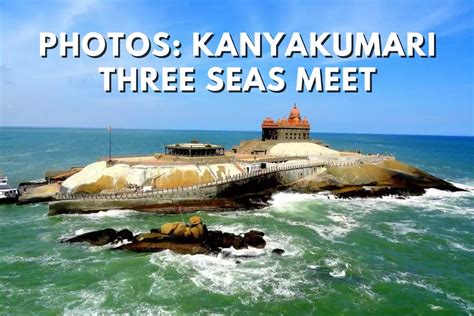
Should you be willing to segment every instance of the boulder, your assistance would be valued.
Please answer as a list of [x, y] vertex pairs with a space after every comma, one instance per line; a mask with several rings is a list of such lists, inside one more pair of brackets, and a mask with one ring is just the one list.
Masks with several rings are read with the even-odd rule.
[[208, 231], [205, 239], [204, 240], [204, 244], [205, 244], [210, 248], [214, 250], [217, 250], [222, 247], [224, 237], [222, 231], [215, 231], [209, 230], [211, 231]]
[[[185, 224], [181, 222], [177, 223], [175, 223], [176, 225], [174, 229], [170, 234], [171, 235], [172, 235], [179, 238], [186, 237], [191, 233], [187, 232], [186, 233], [186, 228], [187, 228]], [[166, 233], [163, 231], [162, 229], [162, 233]]]
[[264, 233], [262, 232], [252, 230], [246, 233], [245, 232], [243, 239], [243, 243], [247, 246], [253, 247], [261, 249], [265, 247], [266, 243], [264, 239], [263, 240]]
[[173, 222], [175, 223], [166, 223], [161, 226], [160, 230], [162, 234], [169, 235], [173, 232], [179, 223], [177, 222]]
[[232, 233], [228, 233], [224, 232], [222, 236], [222, 243], [220, 246], [220, 247], [225, 248], [229, 248], [232, 246], [233, 246], [235, 235]]
[[163, 224], [159, 230], [152, 230], [152, 232], [160, 232], [161, 234], [173, 236], [177, 238], [190, 238], [198, 240], [203, 238], [205, 233], [207, 230], [202, 223], [201, 217], [194, 216], [190, 218], [188, 226], [182, 222], [167, 223]]
[[235, 235], [232, 244], [232, 246], [236, 249], [240, 249], [247, 248], [246, 244], [244, 243], [244, 239], [240, 236], [237, 235], [236, 237]]
[[195, 239], [199, 239], [203, 238], [204, 234], [203, 224], [198, 224], [189, 228], [191, 236]]
[[280, 255], [280, 256], [284, 254], [286, 252], [282, 249], [276, 248], [272, 250], [272, 254], [279, 255]]
[[125, 240], [132, 241], [134, 240], [134, 236], [133, 234], [130, 230], [126, 229], [121, 229], [117, 234], [117, 239], [121, 240]]
[[106, 229], [90, 232], [76, 236], [72, 238], [62, 241], [68, 243], [87, 242], [93, 245], [102, 246], [115, 241], [117, 238], [117, 233], [114, 229], [108, 228]]
[[202, 224], [202, 221], [200, 217], [196, 216], [192, 216], [189, 220], [190, 225], [195, 225]]

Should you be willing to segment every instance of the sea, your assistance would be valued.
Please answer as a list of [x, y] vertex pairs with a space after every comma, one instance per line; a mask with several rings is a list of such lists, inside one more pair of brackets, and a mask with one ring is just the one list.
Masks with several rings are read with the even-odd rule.
[[[298, 194], [283, 192], [273, 195], [269, 207], [220, 213], [197, 212], [209, 228], [238, 233], [253, 229], [263, 231], [267, 242], [266, 249], [226, 250], [218, 256], [177, 254], [167, 251], [156, 253], [138, 253], [114, 251], [110, 246], [96, 247], [85, 244], [60, 244], [60, 239], [108, 227], [143, 232], [159, 227], [165, 222], [182, 220], [180, 216], [137, 213], [130, 210], [114, 210], [87, 215], [64, 215], [49, 217], [47, 204], [0, 205], [0, 314], [64, 314], [68, 315], [99, 314], [218, 314], [251, 315], [256, 314], [315, 315], [472, 315], [474, 311], [474, 137], [376, 135], [314, 133], [311, 137], [319, 139], [338, 150], [358, 150], [364, 153], [393, 154], [398, 159], [452, 182], [467, 191], [453, 193], [430, 189], [423, 195], [404, 199], [393, 197], [370, 199], [336, 199], [328, 194]], [[43, 177], [46, 170], [83, 166], [109, 154], [109, 134], [105, 129], [39, 128], [0, 128], [0, 169], [7, 174], [12, 185]], [[127, 130], [112, 130], [112, 155], [118, 156], [151, 154], [163, 151], [166, 144], [196, 140], [224, 145], [228, 149], [246, 139], [259, 138], [259, 132], [214, 131]], [[271, 254], [273, 248], [285, 249], [283, 256]]]

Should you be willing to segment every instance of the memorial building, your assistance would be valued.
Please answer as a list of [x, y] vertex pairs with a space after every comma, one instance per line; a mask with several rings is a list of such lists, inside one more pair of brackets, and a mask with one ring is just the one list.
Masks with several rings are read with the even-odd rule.
[[288, 119], [284, 117], [275, 121], [269, 117], [265, 118], [262, 123], [262, 141], [271, 140], [310, 140], [310, 125], [306, 117], [302, 119], [299, 110], [295, 104], [291, 110]]

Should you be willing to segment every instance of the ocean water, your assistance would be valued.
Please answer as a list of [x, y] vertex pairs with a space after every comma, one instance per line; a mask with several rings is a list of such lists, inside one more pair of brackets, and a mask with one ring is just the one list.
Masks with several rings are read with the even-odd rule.
[[[461, 315], [474, 314], [474, 138], [464, 137], [326, 134], [312, 134], [335, 148], [394, 154], [397, 158], [455, 183], [470, 191], [454, 193], [430, 190], [423, 196], [401, 199], [396, 198], [339, 200], [326, 195], [278, 193], [274, 195], [270, 206], [263, 209], [221, 213], [198, 213], [209, 227], [237, 233], [255, 229], [265, 232], [268, 245], [266, 249], [226, 250], [228, 256], [180, 255], [169, 252], [142, 254], [113, 251], [108, 246], [70, 245], [58, 244], [59, 239], [88, 231], [110, 227], [138, 232], [158, 227], [164, 222], [179, 220], [177, 216], [166, 216], [114, 210], [90, 215], [47, 216], [47, 205], [37, 204], [22, 206], [0, 204], [0, 314], [85, 314], [89, 313], [208, 314], [340, 314], [426, 314]], [[108, 154], [108, 135], [106, 130], [71, 129], [0, 128], [0, 169], [8, 174], [11, 184], [42, 177], [45, 170], [84, 165]], [[113, 135], [113, 155], [149, 154], [163, 150], [165, 144], [195, 139], [222, 144], [229, 148], [244, 139], [259, 138], [256, 132], [114, 130]], [[282, 256], [271, 255], [272, 248], [282, 248], [286, 253]]]

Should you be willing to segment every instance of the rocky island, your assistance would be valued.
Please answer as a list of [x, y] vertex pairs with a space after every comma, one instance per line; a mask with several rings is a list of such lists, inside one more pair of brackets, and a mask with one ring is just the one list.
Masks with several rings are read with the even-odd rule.
[[[206, 225], [202, 223], [201, 217], [195, 216], [191, 216], [188, 224], [182, 222], [166, 223], [162, 224], [160, 228], [154, 229], [146, 233], [134, 234], [128, 229], [117, 231], [111, 228], [85, 233], [74, 237], [62, 240], [61, 243], [88, 243], [95, 246], [116, 245], [113, 249], [140, 252], [157, 252], [165, 250], [170, 250], [177, 253], [186, 254], [217, 254], [221, 252], [223, 248], [228, 248], [232, 247], [237, 250], [251, 247], [260, 249], [265, 248], [266, 243], [263, 232], [252, 230], [242, 234], [236, 234], [214, 230], [208, 230]], [[272, 253], [279, 255], [284, 254], [284, 249], [272, 249]]]
[[223, 146], [195, 141], [165, 146], [165, 153], [139, 157], [113, 157], [92, 163], [82, 168], [74, 168], [51, 176], [55, 183], [26, 190], [20, 198], [20, 202], [50, 200], [49, 215], [105, 211], [111, 209], [132, 209], [138, 211], [164, 213], [231, 210], [264, 206], [273, 193], [282, 190], [309, 193], [328, 191], [341, 198], [364, 197], [377, 197], [385, 195], [421, 195], [429, 188], [451, 191], [461, 190], [450, 183], [399, 161], [392, 156], [335, 150], [318, 140], [310, 139], [310, 124], [306, 118], [302, 118], [299, 109], [294, 104], [287, 118], [277, 119], [265, 118], [262, 123], [262, 139], [242, 141], [238, 146], [226, 151]]

